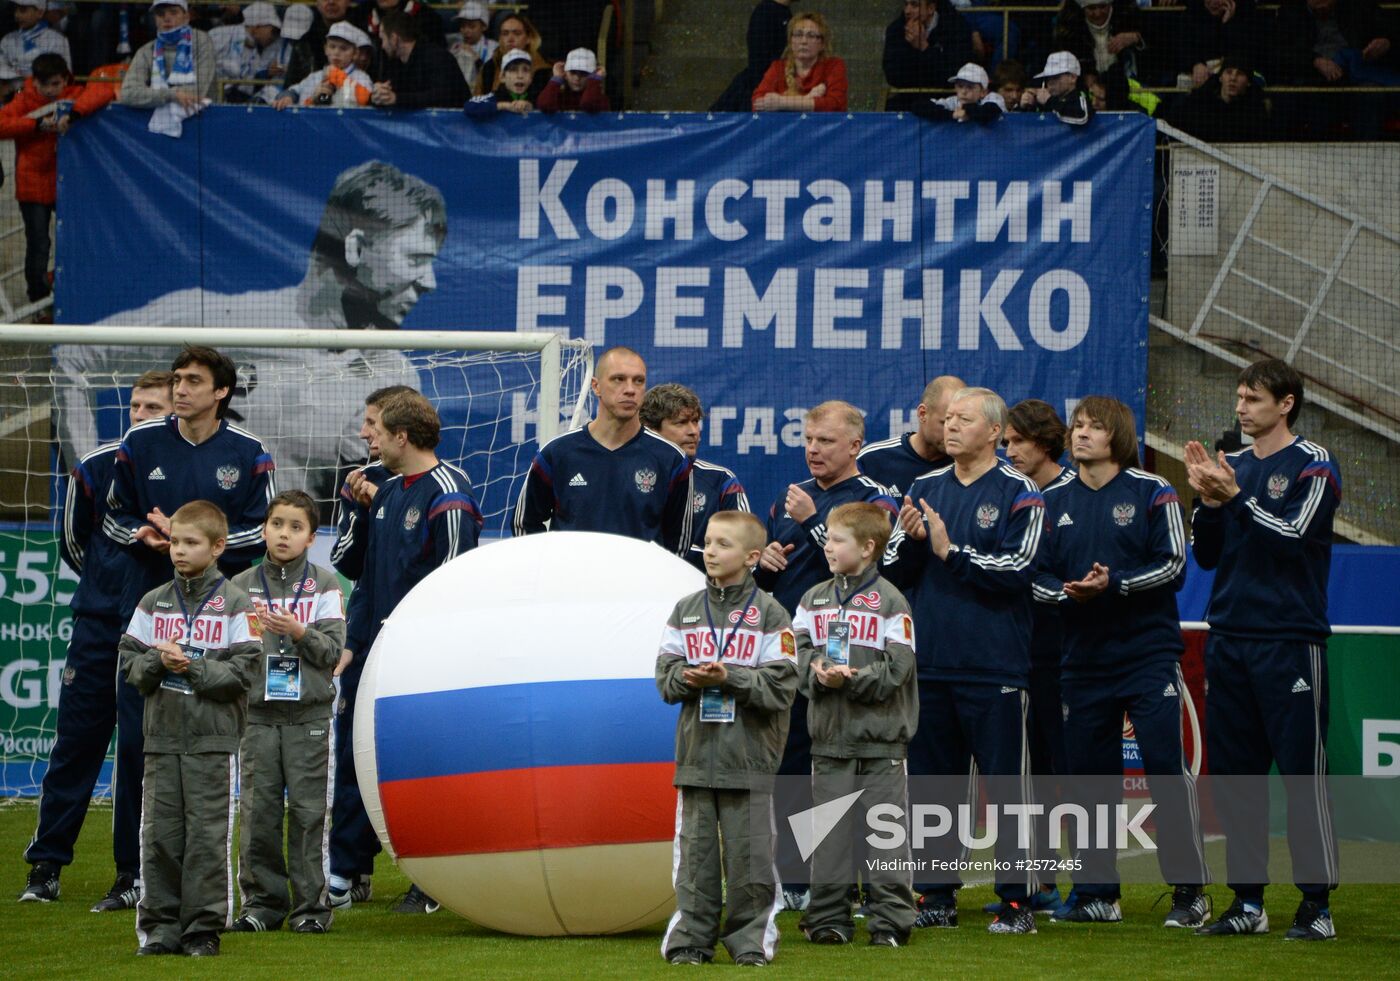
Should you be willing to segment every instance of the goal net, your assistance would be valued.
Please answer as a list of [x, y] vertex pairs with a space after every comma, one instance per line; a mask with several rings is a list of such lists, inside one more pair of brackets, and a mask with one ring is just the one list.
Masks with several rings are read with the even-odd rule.
[[422, 392], [435, 405], [443, 425], [437, 456], [458, 465], [469, 474], [484, 517], [483, 538], [509, 535], [511, 510], [538, 444], [587, 417], [592, 346], [551, 333], [148, 328], [63, 325], [58, 327], [0, 326], [0, 797], [36, 794], [53, 741], [77, 576], [59, 557], [66, 476], [78, 459], [99, 445], [119, 439], [127, 427], [131, 384], [147, 369], [167, 369], [182, 343], [196, 343], [224, 350], [238, 365], [238, 380], [228, 418], [262, 439], [275, 460], [277, 490], [304, 489], [322, 504], [322, 527], [316, 550], [324, 562], [335, 530], [331, 522], [337, 488], [348, 471], [368, 458], [359, 434], [366, 395], [387, 385], [407, 384]]

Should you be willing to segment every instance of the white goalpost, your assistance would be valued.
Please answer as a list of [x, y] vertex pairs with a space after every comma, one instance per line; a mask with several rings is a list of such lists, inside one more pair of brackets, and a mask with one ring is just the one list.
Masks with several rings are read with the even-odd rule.
[[166, 370], [183, 345], [211, 346], [230, 356], [239, 370], [228, 419], [262, 439], [274, 458], [277, 489], [304, 489], [323, 504], [323, 530], [327, 528], [340, 480], [368, 456], [359, 435], [366, 395], [387, 385], [406, 384], [422, 392], [438, 410], [443, 427], [437, 455], [469, 473], [485, 522], [483, 537], [508, 535], [512, 507], [539, 444], [587, 419], [594, 350], [589, 343], [550, 332], [308, 330], [302, 329], [0, 324], [0, 796], [35, 794], [52, 743], [72, 613], [69, 608], [77, 576], [59, 558], [63, 478], [88, 451], [120, 438], [127, 427], [131, 384], [148, 369]]

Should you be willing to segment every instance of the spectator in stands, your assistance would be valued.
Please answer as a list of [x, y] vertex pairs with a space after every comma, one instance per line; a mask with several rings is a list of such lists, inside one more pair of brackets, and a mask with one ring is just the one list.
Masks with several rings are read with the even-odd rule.
[[1251, 66], [1240, 57], [1232, 55], [1225, 58], [1220, 71], [1190, 93], [1177, 108], [1168, 113], [1168, 121], [1180, 129], [1208, 143], [1227, 142], [1259, 142], [1269, 140], [1273, 133], [1270, 107], [1254, 77]]
[[1179, 55], [1177, 61], [1180, 72], [1189, 75], [1191, 88], [1199, 87], [1213, 78], [1225, 56], [1236, 56], [1251, 65], [1258, 64], [1262, 49], [1263, 28], [1254, 0], [1187, 0], [1182, 24], [1178, 28]]
[[541, 53], [541, 36], [529, 19], [520, 14], [512, 14], [500, 21], [498, 28], [498, 46], [490, 59], [484, 63], [478, 77], [476, 90], [479, 94], [491, 92], [495, 89], [504, 56], [511, 50], [523, 50], [531, 54], [534, 74], [529, 91], [530, 101], [536, 100], [552, 76], [552, 65]]
[[235, 86], [224, 88], [223, 102], [240, 103], [255, 101], [270, 103], [276, 100], [293, 45], [281, 37], [281, 21], [273, 4], [259, 0], [244, 8], [242, 24], [214, 27], [209, 34], [215, 46], [218, 71], [221, 78], [241, 78], [262, 80], [268, 83], [262, 86]]
[[15, 141], [15, 193], [24, 227], [26, 244], [24, 267], [28, 300], [32, 302], [46, 298], [51, 292], [48, 269], [51, 247], [50, 228], [56, 201], [57, 144], [59, 135], [66, 133], [75, 115], [84, 116], [97, 111], [116, 98], [112, 86], [99, 83], [88, 88], [75, 84], [69, 67], [59, 54], [47, 52], [36, 57], [32, 65], [33, 72], [21, 91], [0, 110], [0, 139]]
[[0, 99], [24, 85], [24, 80], [30, 77], [32, 64], [37, 57], [45, 53], [54, 53], [61, 56], [65, 65], [71, 65], [71, 54], [68, 39], [50, 26], [45, 17], [47, 0], [12, 0], [15, 30], [0, 38]]
[[755, 111], [845, 111], [847, 107], [847, 78], [844, 60], [834, 56], [830, 27], [820, 13], [797, 14], [789, 23], [787, 47], [782, 58], [771, 64], [753, 95], [752, 106]]
[[1302, 84], [1334, 83], [1347, 82], [1354, 85], [1400, 86], [1400, 74], [1394, 67], [1392, 39], [1384, 27], [1376, 0], [1290, 0], [1279, 7], [1275, 35], [1280, 63], [1286, 74]]
[[[158, 31], [157, 37], [137, 51], [120, 90], [119, 102], [137, 108], [155, 108], [159, 112], [171, 106], [179, 112], [175, 115], [163, 113], [176, 121], [198, 110], [203, 100], [217, 99], [217, 71], [214, 46], [208, 34], [191, 27], [187, 0], [161, 0], [151, 8]], [[153, 115], [153, 128], [158, 122]]]
[[1093, 70], [1101, 75], [1116, 68], [1127, 77], [1137, 77], [1135, 53], [1145, 45], [1135, 0], [1063, 0], [1057, 19], [1053, 42], [1055, 50], [1068, 50], [1086, 70]]
[[441, 17], [423, 0], [372, 0], [352, 9], [348, 19], [367, 34], [383, 48], [383, 19], [391, 12], [397, 12], [414, 20], [419, 26], [419, 38], [422, 42], [445, 47], [446, 40]]
[[954, 87], [955, 95], [944, 98], [932, 98], [912, 105], [911, 111], [922, 118], [933, 120], [973, 121], [985, 124], [998, 120], [1006, 111], [1006, 106], [999, 93], [989, 93], [989, 80], [985, 70], [979, 65], [970, 62], [959, 69], [958, 73], [948, 80]]
[[[327, 63], [324, 51], [325, 41], [330, 25], [345, 20], [349, 12], [350, 0], [315, 0], [315, 16], [311, 25], [300, 37], [294, 39], [293, 53], [287, 67], [285, 79], [288, 85], [298, 83], [313, 71], [324, 68]], [[289, 33], [287, 26], [292, 14], [298, 8], [292, 7], [284, 17], [284, 35]]]
[[781, 59], [787, 43], [787, 32], [791, 14], [791, 0], [760, 0], [750, 15], [746, 34], [747, 64], [735, 77], [711, 107], [710, 111], [750, 111], [752, 103], [752, 94], [761, 82], [769, 66], [775, 61]]
[[280, 110], [294, 104], [342, 107], [365, 107], [369, 105], [374, 83], [366, 72], [355, 64], [358, 51], [372, 47], [372, 43], [365, 33], [347, 21], [341, 21], [330, 26], [325, 43], [327, 66], [310, 74], [300, 82], [288, 88], [273, 104]]
[[462, 107], [469, 97], [469, 91], [456, 61], [441, 43], [426, 43], [421, 35], [423, 19], [398, 10], [391, 10], [384, 14], [380, 30], [383, 78], [375, 83], [371, 102], [377, 106], [411, 109], [434, 107]]
[[[971, 28], [948, 0], [905, 0], [903, 14], [887, 26], [882, 59], [885, 78], [889, 85], [896, 88], [942, 89], [946, 87], [946, 79], [956, 73], [961, 65], [974, 59]], [[920, 97], [916, 95], [894, 95], [887, 102], [887, 108], [894, 110], [907, 108]]]
[[505, 54], [503, 67], [500, 73], [501, 83], [493, 92], [471, 98], [463, 108], [467, 116], [481, 119], [494, 118], [497, 112], [511, 112], [527, 116], [535, 107], [528, 94], [534, 73], [529, 52], [517, 49]]
[[456, 32], [449, 36], [448, 48], [458, 62], [468, 86], [474, 89], [477, 77], [482, 67], [493, 55], [499, 43], [485, 36], [489, 14], [486, 5], [476, 0], [469, 0], [460, 9], [454, 20]]
[[1044, 69], [1034, 77], [1043, 84], [1022, 94], [1022, 109], [1053, 113], [1063, 122], [1078, 126], [1087, 124], [1092, 118], [1094, 112], [1091, 100], [1081, 83], [1081, 66], [1073, 54], [1067, 51], [1057, 51], [1048, 56]]
[[553, 113], [561, 110], [591, 112], [608, 111], [610, 107], [603, 85], [606, 70], [599, 66], [594, 52], [584, 47], [569, 52], [566, 61], [555, 63], [553, 76], [538, 99], [537, 108], [546, 113]]
[[991, 87], [1001, 97], [1007, 112], [1019, 110], [1023, 93], [1030, 87], [1030, 75], [1019, 61], [1007, 59], [998, 64], [992, 76]]

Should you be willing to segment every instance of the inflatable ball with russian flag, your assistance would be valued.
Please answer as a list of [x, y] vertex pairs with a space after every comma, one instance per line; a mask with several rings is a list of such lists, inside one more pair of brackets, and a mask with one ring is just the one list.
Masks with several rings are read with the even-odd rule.
[[436, 570], [409, 593], [384, 625], [366, 664], [358, 691], [354, 732], [356, 770], [368, 815], [386, 849], [410, 879], [445, 906], [485, 927], [516, 934], [539, 936], [620, 933], [662, 921], [675, 909], [671, 872], [676, 797], [673, 789], [675, 708], [662, 703], [653, 680], [658, 641], [676, 600], [703, 587], [702, 573], [654, 545], [616, 536], [590, 533], [555, 533], [501, 541], [471, 551]]

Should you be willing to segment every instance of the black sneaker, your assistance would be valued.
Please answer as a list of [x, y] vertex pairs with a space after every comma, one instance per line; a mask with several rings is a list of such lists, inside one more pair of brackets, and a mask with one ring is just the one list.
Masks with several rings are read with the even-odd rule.
[[408, 891], [401, 896], [391, 908], [391, 912], [403, 914], [429, 914], [437, 912], [440, 908], [440, 904], [416, 886], [412, 885]]
[[1261, 906], [1256, 910], [1246, 909], [1242, 901], [1237, 897], [1228, 910], [1213, 924], [1197, 928], [1195, 934], [1205, 936], [1220, 936], [1254, 934], [1265, 934], [1269, 932], [1269, 924], [1266, 912]]
[[91, 907], [91, 912], [98, 913], [135, 909], [142, 895], [142, 887], [132, 875], [118, 874], [112, 886], [104, 898]]
[[1005, 902], [993, 921], [988, 925], [988, 932], [995, 934], [1037, 934], [1034, 912], [1028, 902]]
[[324, 934], [328, 932], [328, 926], [324, 923], [318, 920], [312, 919], [305, 919], [293, 925], [292, 932], [302, 934]]
[[40, 862], [33, 865], [28, 874], [25, 888], [18, 897], [18, 902], [50, 902], [58, 899], [60, 894], [60, 865], [48, 862]]
[[848, 943], [850, 938], [834, 927], [820, 927], [810, 932], [808, 939], [813, 943], [821, 945], [842, 945]]
[[1180, 885], [1173, 888], [1172, 907], [1163, 922], [1163, 926], [1169, 928], [1200, 928], [1211, 918], [1211, 900], [1201, 887], [1193, 885]]
[[196, 934], [185, 940], [182, 945], [185, 955], [192, 957], [207, 957], [218, 956], [220, 952], [220, 941], [217, 934]]
[[671, 951], [667, 956], [668, 963], [675, 965], [701, 965], [706, 963], [706, 958], [700, 949], [692, 947], [682, 947]]
[[768, 960], [761, 952], [747, 952], [734, 957], [734, 964], [737, 966], [754, 967], [764, 967], [768, 966]]
[[898, 948], [907, 945], [907, 938], [903, 940], [893, 932], [883, 931], [878, 931], [871, 934], [869, 942], [869, 946]]
[[254, 933], [280, 929], [280, 924], [276, 927], [270, 926], [252, 915], [245, 913], [235, 920], [227, 932], [240, 933]]
[[915, 928], [943, 928], [950, 929], [958, 927], [958, 914], [956, 905], [946, 905], [930, 902], [921, 899], [917, 907], [918, 911], [914, 923]]
[[1051, 917], [1051, 922], [1092, 922], [1117, 923], [1122, 921], [1121, 907], [1118, 900], [1107, 900], [1096, 897], [1077, 895], [1073, 905], [1067, 905], [1056, 910]]
[[1329, 909], [1315, 902], [1305, 900], [1300, 903], [1292, 925], [1285, 935], [1285, 940], [1335, 940], [1337, 935]]
[[160, 944], [147, 944], [139, 947], [136, 952], [136, 956], [149, 956], [172, 955], [182, 954], [184, 952], [178, 947], [171, 947]]

